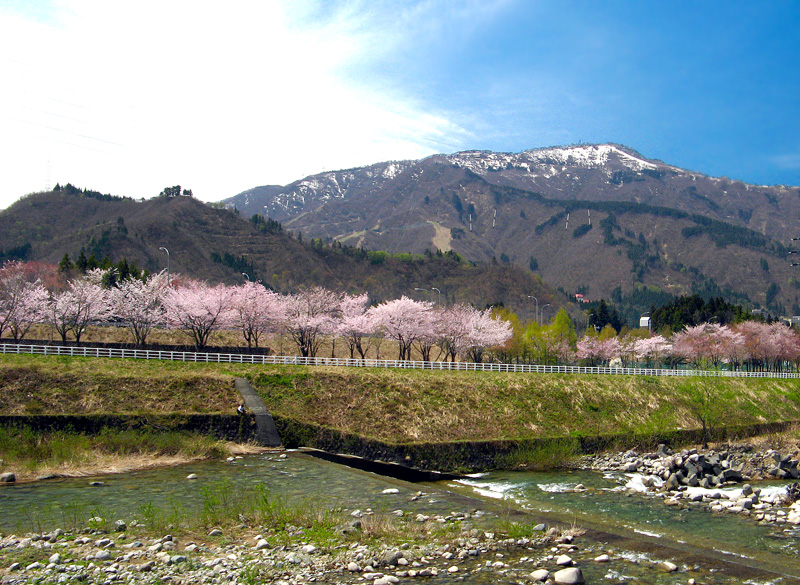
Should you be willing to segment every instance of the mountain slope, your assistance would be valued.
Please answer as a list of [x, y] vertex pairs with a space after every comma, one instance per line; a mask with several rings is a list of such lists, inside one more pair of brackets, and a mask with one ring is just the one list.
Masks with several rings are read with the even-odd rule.
[[[59, 191], [29, 195], [0, 213], [0, 250], [23, 248], [27, 250], [25, 259], [57, 263], [66, 253], [75, 259], [82, 248], [86, 254], [117, 261], [125, 257], [152, 271], [164, 269], [167, 257], [160, 247], [170, 250], [170, 271], [221, 282], [238, 283], [243, 281], [243, 271], [252, 279], [259, 279], [281, 292], [295, 292], [300, 286], [321, 285], [334, 290], [355, 293], [368, 292], [374, 302], [408, 295], [419, 299], [440, 301], [439, 294], [433, 294], [433, 287], [441, 290], [441, 302], [467, 302], [483, 308], [487, 304], [503, 303], [526, 316], [533, 313], [532, 294], [555, 309], [568, 303], [567, 298], [542, 282], [541, 278], [513, 266], [488, 264], [478, 266], [462, 261], [456, 254], [398, 255], [371, 253], [338, 244], [326, 246], [319, 242], [304, 242], [284, 231], [279, 225], [258, 219], [248, 221], [235, 212], [204, 204], [190, 197], [158, 198], [144, 201], [74, 192]], [[424, 288], [431, 292], [418, 291], [414, 288]]]
[[418, 252], [428, 249], [453, 250], [471, 260], [486, 262], [494, 258], [536, 270], [547, 281], [571, 291], [588, 293], [589, 298], [632, 295], [649, 288], [676, 294], [696, 292], [723, 295], [732, 300], [770, 307], [775, 312], [800, 313], [798, 280], [786, 257], [789, 238], [799, 235], [794, 224], [800, 216], [800, 189], [793, 187], [767, 187], [710, 177], [646, 158], [635, 151], [619, 145], [605, 144], [531, 150], [516, 154], [475, 151], [433, 156], [417, 161], [394, 161], [313, 176], [259, 196], [255, 189], [226, 200], [245, 214], [263, 213], [310, 237], [334, 240], [371, 249]]

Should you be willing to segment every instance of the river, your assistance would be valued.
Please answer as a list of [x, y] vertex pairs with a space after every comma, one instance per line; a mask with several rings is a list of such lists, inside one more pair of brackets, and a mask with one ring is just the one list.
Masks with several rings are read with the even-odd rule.
[[[111, 520], [139, 518], [149, 506], [164, 510], [201, 507], [209, 494], [236, 494], [265, 487], [273, 496], [292, 503], [310, 502], [331, 508], [388, 510], [403, 509], [408, 513], [447, 514], [460, 505], [489, 510], [485, 518], [502, 517], [505, 511], [528, 511], [532, 522], [555, 521], [588, 528], [590, 539], [584, 554], [599, 554], [613, 547], [618, 561], [601, 567], [586, 567], [587, 582], [621, 583], [638, 578], [640, 583], [685, 583], [685, 573], [680, 580], [666, 576], [637, 576], [637, 559], [660, 560], [672, 558], [688, 563], [724, 563], [766, 569], [786, 576], [781, 583], [800, 583], [799, 532], [786, 527], [760, 526], [754, 520], [733, 515], [711, 513], [702, 508], [680, 509], [667, 507], [661, 499], [620, 489], [627, 477], [585, 471], [540, 473], [496, 472], [472, 479], [424, 484], [407, 483], [323, 461], [296, 451], [283, 458], [275, 454], [247, 456], [230, 462], [210, 461], [103, 477], [58, 479], [1, 487], [0, 492], [0, 531], [17, 533], [40, 532], [54, 528], [85, 525], [87, 518], [98, 516]], [[721, 573], [705, 583], [728, 584], [745, 582]], [[752, 584], [772, 582], [749, 579]], [[573, 491], [579, 483], [587, 489]], [[188, 474], [196, 474], [197, 479], [187, 480]]]

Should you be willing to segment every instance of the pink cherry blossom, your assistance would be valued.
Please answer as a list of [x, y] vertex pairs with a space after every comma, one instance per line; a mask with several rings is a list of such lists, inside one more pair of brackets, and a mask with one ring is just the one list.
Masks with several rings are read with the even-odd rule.
[[285, 328], [297, 345], [302, 357], [315, 357], [324, 336], [335, 334], [341, 310], [341, 295], [320, 287], [314, 287], [289, 296], [285, 298]]
[[267, 290], [261, 283], [248, 281], [232, 290], [230, 324], [241, 330], [243, 336], [249, 347], [259, 347], [259, 341], [266, 334], [279, 331], [285, 322], [285, 303], [283, 298], [275, 292]]
[[[229, 321], [232, 292], [228, 287], [221, 284], [212, 286], [204, 282], [193, 280], [185, 280], [178, 285], [168, 289], [163, 302], [168, 323], [175, 327], [184, 331], [194, 342], [196, 347], [200, 349], [206, 346], [210, 335], [214, 330], [227, 326]], [[171, 282], [175, 286], [175, 279]]]
[[126, 324], [131, 332], [137, 345], [143, 346], [152, 328], [166, 323], [166, 313], [163, 302], [169, 288], [165, 271], [157, 274], [152, 275], [143, 281], [138, 279], [128, 278], [118, 283], [110, 292], [114, 315]]

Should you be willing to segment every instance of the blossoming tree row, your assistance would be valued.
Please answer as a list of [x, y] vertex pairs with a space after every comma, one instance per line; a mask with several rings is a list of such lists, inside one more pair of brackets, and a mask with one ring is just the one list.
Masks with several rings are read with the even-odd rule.
[[648, 366], [684, 362], [703, 367], [718, 367], [724, 364], [733, 369], [744, 369], [754, 371], [781, 371], [790, 365], [796, 368], [800, 365], [800, 336], [789, 327], [781, 323], [770, 324], [753, 321], [746, 321], [730, 326], [708, 323], [686, 328], [667, 339], [661, 335], [637, 338], [632, 336], [623, 337], [587, 335], [577, 342], [575, 357], [588, 365], [607, 365], [618, 360], [623, 365], [640, 363]]
[[126, 279], [109, 288], [103, 286], [103, 270], [94, 270], [67, 282], [48, 285], [22, 262], [10, 262], [0, 268], [0, 337], [5, 331], [15, 340], [21, 340], [35, 323], [47, 323], [65, 342], [70, 334], [79, 342], [89, 324], [113, 321], [126, 325], [137, 345], [144, 345], [153, 327], [168, 327], [185, 332], [197, 348], [205, 348], [212, 332], [222, 329], [238, 329], [249, 347], [257, 347], [268, 334], [286, 333], [292, 338], [301, 356], [316, 356], [323, 339], [343, 340], [352, 356], [365, 358], [370, 348], [379, 358], [382, 340], [389, 339], [396, 341], [399, 360], [411, 359], [413, 349], [426, 361], [434, 357], [454, 360], [458, 357], [480, 362], [486, 349], [504, 344], [511, 335], [509, 323], [497, 318], [488, 310], [480, 311], [465, 305], [442, 307], [404, 297], [370, 307], [367, 294], [349, 295], [317, 287], [286, 295], [276, 293], [255, 282], [247, 282], [239, 286], [215, 285], [192, 279], [169, 277], [163, 272], [143, 279]]

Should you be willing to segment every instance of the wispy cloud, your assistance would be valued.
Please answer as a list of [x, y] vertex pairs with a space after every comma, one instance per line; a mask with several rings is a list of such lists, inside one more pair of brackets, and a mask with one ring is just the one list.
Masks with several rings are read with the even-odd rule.
[[307, 173], [394, 158], [415, 158], [461, 145], [468, 133], [451, 114], [375, 74], [383, 61], [425, 35], [409, 23], [424, 21], [436, 29], [446, 18], [476, 19], [484, 9], [477, 3], [447, 3], [440, 14], [434, 2], [402, 4], [397, 12], [373, 3], [260, 2], [214, 3], [142, 1], [131, 5], [93, 0], [64, 0], [38, 15], [0, 10], [0, 72], [8, 87], [0, 102], [6, 134], [0, 154], [10, 163], [1, 207], [27, 192], [44, 188], [46, 183], [67, 180], [101, 190], [136, 196], [153, 196], [164, 186], [181, 181], [204, 199], [218, 199], [257, 184], [287, 182]]
[[771, 161], [780, 168], [785, 169], [800, 169], [800, 153], [794, 152], [796, 153], [788, 153], [771, 157]]

